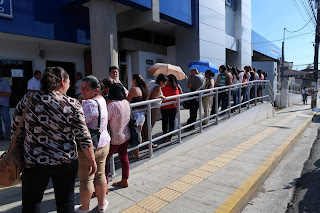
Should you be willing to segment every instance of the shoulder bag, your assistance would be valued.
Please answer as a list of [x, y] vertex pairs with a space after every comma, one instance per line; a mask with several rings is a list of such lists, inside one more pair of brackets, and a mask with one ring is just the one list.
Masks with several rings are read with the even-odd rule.
[[33, 96], [33, 93], [29, 98], [26, 105], [22, 116], [20, 120], [16, 130], [10, 146], [8, 150], [0, 156], [0, 185], [5, 186], [11, 186], [16, 180], [20, 180], [20, 173], [22, 172], [23, 168], [23, 146], [21, 145], [16, 144], [16, 139], [19, 133], [21, 127], [23, 123], [25, 117]]
[[134, 118], [132, 113], [130, 118], [129, 125], [131, 135], [129, 143], [129, 145], [136, 146], [140, 144], [141, 142], [140, 134], [139, 131], [138, 126], [135, 119]]

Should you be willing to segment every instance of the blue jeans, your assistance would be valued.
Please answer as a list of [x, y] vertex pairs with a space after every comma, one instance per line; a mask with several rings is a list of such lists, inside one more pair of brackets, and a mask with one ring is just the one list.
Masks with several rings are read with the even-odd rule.
[[248, 101], [247, 87], [243, 87], [242, 90], [242, 97], [243, 95], [242, 103]]
[[10, 116], [10, 107], [8, 106], [4, 106], [0, 105], [0, 135], [0, 139], [4, 138], [3, 130], [2, 125], [2, 120], [5, 126], [5, 138], [10, 138], [10, 127], [11, 123]]
[[233, 89], [233, 102], [234, 100], [233, 104], [234, 106], [238, 104], [239, 104], [239, 89], [235, 89], [234, 91]]

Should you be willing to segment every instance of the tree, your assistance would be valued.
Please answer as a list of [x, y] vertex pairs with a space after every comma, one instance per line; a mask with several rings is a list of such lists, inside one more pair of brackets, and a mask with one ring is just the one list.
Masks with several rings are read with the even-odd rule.
[[312, 65], [311, 63], [307, 65], [306, 68], [307, 69], [313, 69], [314, 68], [313, 63]]

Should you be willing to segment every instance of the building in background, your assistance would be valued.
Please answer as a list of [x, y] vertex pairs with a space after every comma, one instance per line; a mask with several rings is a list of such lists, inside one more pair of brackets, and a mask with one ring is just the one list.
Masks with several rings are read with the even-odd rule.
[[[181, 67], [189, 76], [189, 70], [187, 66], [191, 61], [198, 60], [210, 61], [218, 66], [225, 64], [242, 68], [246, 65], [251, 65], [253, 61], [260, 61], [262, 56], [270, 57], [274, 61], [279, 61], [279, 56], [273, 56], [280, 51], [275, 47], [252, 45], [254, 38], [260, 36], [251, 30], [251, 0], [106, 0], [66, 0], [62, 1], [50, 0], [43, 1], [39, 0], [1, 0], [0, 5], [0, 71], [3, 76], [11, 78], [13, 91], [11, 103], [13, 107], [26, 91], [26, 85], [34, 70], [44, 71], [46, 66], [60, 66], [66, 69], [70, 76], [72, 85], [75, 81], [74, 75], [77, 71], [86, 75], [92, 74], [101, 79], [108, 76], [107, 70], [110, 65], [120, 66], [120, 79], [129, 88], [132, 74], [139, 73], [147, 80], [154, 78], [146, 70], [155, 63], [160, 62], [175, 64]], [[186, 82], [181, 82], [182, 87], [186, 88]], [[68, 95], [74, 95], [71, 88]]]

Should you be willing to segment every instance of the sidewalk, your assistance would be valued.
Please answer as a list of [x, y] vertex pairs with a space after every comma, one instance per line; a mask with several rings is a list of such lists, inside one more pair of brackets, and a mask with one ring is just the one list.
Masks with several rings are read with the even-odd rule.
[[305, 106], [300, 104], [279, 111], [274, 117], [222, 138], [214, 138], [214, 128], [195, 137], [176, 148], [130, 171], [129, 188], [125, 189], [112, 188], [108, 198], [110, 205], [107, 212], [144, 212], [158, 212], [237, 212], [252, 194], [254, 190], [268, 174], [285, 153], [295, 139], [311, 121], [314, 113], [310, 110], [310, 105]]
[[[290, 146], [295, 137], [311, 122], [313, 114], [309, 106], [299, 104], [279, 111], [275, 116], [245, 128], [240, 128], [236, 131], [229, 126], [225, 127], [226, 136], [218, 138], [214, 136], [222, 133], [216, 132], [223, 124], [209, 128], [201, 134], [196, 135], [185, 142], [137, 167], [130, 170], [129, 188], [124, 189], [112, 187], [109, 183], [110, 192], [107, 197], [109, 203], [108, 212], [194, 212], [237, 212], [250, 197], [255, 189], [275, 166], [277, 162]], [[21, 186], [6, 190], [0, 190], [0, 212], [21, 212]], [[41, 207], [43, 212], [55, 212], [55, 201], [52, 187], [47, 187]], [[92, 212], [96, 212], [97, 200], [92, 198], [91, 207]], [[79, 182], [76, 186], [76, 202], [79, 203]], [[228, 122], [239, 123], [238, 116], [234, 116]], [[118, 176], [114, 181], [119, 180]]]

